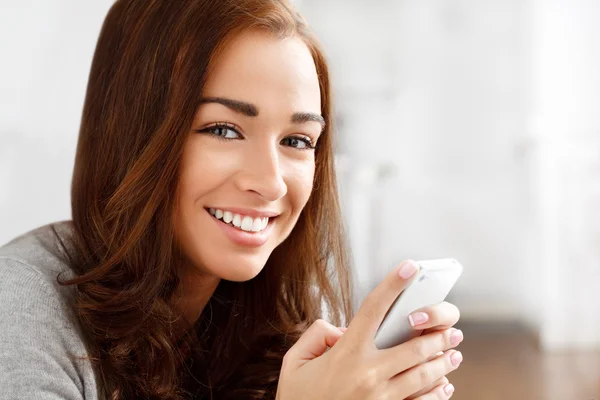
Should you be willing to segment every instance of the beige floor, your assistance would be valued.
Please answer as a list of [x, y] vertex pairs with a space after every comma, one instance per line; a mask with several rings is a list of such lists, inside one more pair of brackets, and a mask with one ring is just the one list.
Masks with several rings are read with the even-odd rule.
[[448, 376], [456, 388], [453, 400], [600, 400], [600, 353], [568, 353], [548, 355], [540, 352], [533, 338], [517, 326], [502, 325], [498, 326], [463, 324], [459, 326], [465, 334], [465, 340], [459, 347], [465, 358], [460, 368]]

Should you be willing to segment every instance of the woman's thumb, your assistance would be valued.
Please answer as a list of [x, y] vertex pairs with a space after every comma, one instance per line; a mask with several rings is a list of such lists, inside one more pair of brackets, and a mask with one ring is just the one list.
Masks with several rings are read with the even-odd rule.
[[288, 357], [293, 360], [302, 364], [320, 356], [326, 351], [328, 347], [333, 347], [343, 334], [346, 328], [338, 328], [324, 320], [320, 319], [314, 322], [290, 349], [288, 352]]

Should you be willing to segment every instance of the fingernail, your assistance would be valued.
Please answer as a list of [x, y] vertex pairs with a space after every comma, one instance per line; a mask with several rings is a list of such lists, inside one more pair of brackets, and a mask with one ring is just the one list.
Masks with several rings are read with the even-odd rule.
[[462, 331], [460, 330], [456, 330], [451, 336], [451, 344], [454, 346], [458, 344], [462, 341], [464, 337]]
[[423, 324], [429, 320], [429, 315], [423, 312], [416, 312], [410, 315], [409, 316], [409, 320], [411, 325], [414, 327], [417, 325]]
[[400, 277], [404, 279], [408, 279], [409, 278], [415, 274], [418, 268], [414, 262], [410, 261], [409, 261], [402, 266], [399, 272]]
[[451, 355], [451, 362], [454, 367], [458, 367], [462, 361], [463, 359], [461, 352], [458, 351]]
[[444, 387], [444, 391], [448, 396], [452, 395], [455, 389], [453, 385], [452, 384], [448, 384]]
[[339, 330], [343, 333], [345, 333], [346, 332], [348, 328], [346, 327], [338, 327]]

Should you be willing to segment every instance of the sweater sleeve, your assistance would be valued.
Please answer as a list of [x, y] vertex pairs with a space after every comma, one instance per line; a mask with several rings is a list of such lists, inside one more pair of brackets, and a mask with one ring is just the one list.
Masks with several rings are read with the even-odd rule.
[[81, 371], [82, 360], [77, 358], [86, 356], [85, 347], [71, 315], [66, 301], [61, 295], [61, 291], [34, 267], [22, 262], [0, 257], [0, 399], [83, 400], [86, 396]]

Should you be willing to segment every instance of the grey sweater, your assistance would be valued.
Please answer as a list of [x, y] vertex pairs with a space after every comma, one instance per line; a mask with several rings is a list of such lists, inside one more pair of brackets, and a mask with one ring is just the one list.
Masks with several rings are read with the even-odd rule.
[[[72, 270], [62, 260], [59, 244], [48, 224], [19, 237], [0, 248], [0, 400], [11, 399], [64, 400], [99, 399], [95, 375], [90, 361], [80, 359], [88, 354], [80, 327], [71, 308], [73, 300], [73, 288], [69, 286], [60, 286], [56, 280], [59, 273], [63, 272], [60, 278], [65, 279], [73, 276]], [[68, 221], [54, 224], [61, 237], [68, 243], [72, 227]]]

